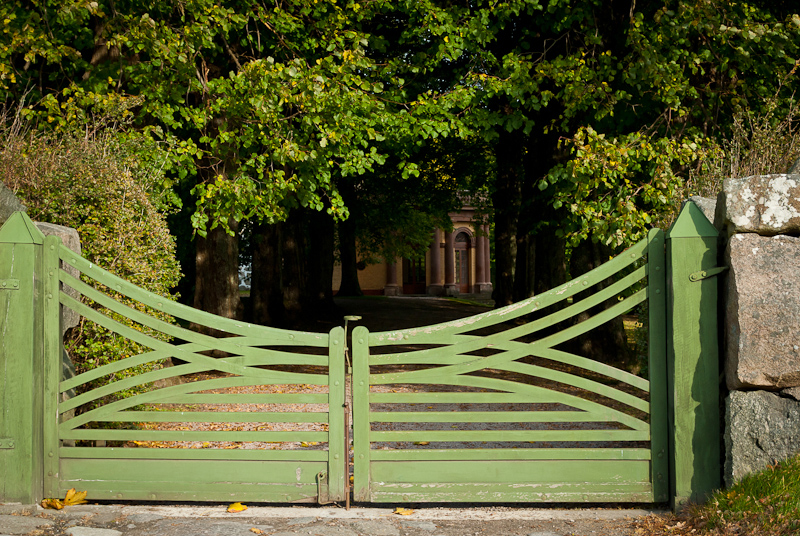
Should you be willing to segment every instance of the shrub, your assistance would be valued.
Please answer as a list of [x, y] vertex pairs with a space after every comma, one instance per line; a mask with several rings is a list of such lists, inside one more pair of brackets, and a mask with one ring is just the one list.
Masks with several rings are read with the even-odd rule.
[[[152, 162], [157, 148], [129, 132], [120, 124], [98, 128], [41, 131], [18, 117], [0, 125], [0, 179], [23, 200], [32, 219], [76, 228], [80, 236], [83, 256], [97, 265], [151, 292], [173, 299], [171, 291], [180, 277], [179, 265], [175, 257], [175, 242], [168, 230], [158, 189], [162, 174], [143, 162]], [[79, 373], [145, 351], [143, 347], [81, 317], [81, 323], [67, 334], [65, 345]], [[106, 377], [84, 386], [83, 390], [160, 367], [159, 362], [145, 366], [129, 368], [110, 378]], [[90, 303], [94, 307], [118, 321], [164, 340], [165, 337]], [[130, 306], [145, 310], [144, 306], [118, 296], [113, 296]], [[117, 393], [114, 399], [143, 390], [139, 389]], [[154, 311], [147, 312], [170, 322], [169, 316]]]

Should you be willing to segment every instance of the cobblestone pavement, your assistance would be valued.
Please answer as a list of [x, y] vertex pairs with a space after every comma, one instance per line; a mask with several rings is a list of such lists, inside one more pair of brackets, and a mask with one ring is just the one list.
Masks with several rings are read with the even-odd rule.
[[415, 508], [410, 515], [397, 515], [392, 508], [355, 507], [348, 511], [343, 508], [327, 507], [251, 507], [240, 513], [228, 513], [225, 505], [183, 506], [103, 505], [71, 506], [59, 511], [43, 509], [37, 506], [0, 505], [0, 536], [22, 535], [37, 536], [249, 536], [257, 535], [272, 536], [449, 536], [478, 535], [505, 536], [631, 536], [636, 517], [661, 511], [639, 509], [583, 508], [556, 509], [497, 506], [481, 506], [458, 508]]

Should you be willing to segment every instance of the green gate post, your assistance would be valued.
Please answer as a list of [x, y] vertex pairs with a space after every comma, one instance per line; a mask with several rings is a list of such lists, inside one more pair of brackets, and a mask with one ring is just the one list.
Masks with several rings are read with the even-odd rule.
[[717, 278], [713, 277], [717, 263], [717, 244], [718, 232], [694, 203], [687, 203], [668, 233], [667, 246], [668, 283], [670, 288], [668, 306], [668, 371], [670, 398], [671, 495], [674, 509], [688, 501], [703, 502], [713, 490], [720, 488], [720, 472], [719, 358], [717, 322]]
[[41, 299], [40, 269], [44, 236], [25, 213], [15, 212], [0, 230], [0, 368], [3, 372], [0, 382], [0, 502], [17, 502], [31, 504], [43, 499], [42, 377], [43, 377]]

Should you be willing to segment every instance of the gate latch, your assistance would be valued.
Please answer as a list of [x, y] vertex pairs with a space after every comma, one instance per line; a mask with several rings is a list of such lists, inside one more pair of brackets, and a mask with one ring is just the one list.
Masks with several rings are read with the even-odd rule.
[[328, 473], [324, 471], [320, 471], [316, 476], [317, 484], [317, 503], [320, 505], [324, 505], [331, 504], [335, 501], [329, 501]]
[[717, 267], [692, 273], [689, 276], [690, 281], [695, 282], [703, 280], [723, 273], [729, 269], [726, 265], [725, 267]]
[[0, 282], [0, 290], [19, 290], [19, 279], [2, 279]]
[[14, 439], [10, 438], [0, 438], [0, 449], [13, 449], [15, 448], [15, 444]]

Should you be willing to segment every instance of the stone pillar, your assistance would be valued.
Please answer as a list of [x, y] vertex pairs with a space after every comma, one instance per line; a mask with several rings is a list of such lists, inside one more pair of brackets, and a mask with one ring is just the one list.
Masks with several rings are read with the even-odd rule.
[[486, 238], [482, 235], [477, 235], [476, 233], [475, 240], [474, 254], [475, 262], [475, 283], [473, 292], [480, 292], [479, 287], [485, 280], [485, 257], [483, 251], [483, 243]]
[[439, 228], [435, 229], [433, 239], [430, 248], [430, 264], [429, 262], [430, 278], [426, 292], [430, 295], [438, 296], [444, 294], [444, 288], [441, 275], [442, 266], [441, 265], [441, 238], [442, 232]]
[[384, 290], [384, 295], [389, 296], [397, 296], [401, 294], [401, 290], [398, 283], [397, 266], [396, 262], [389, 263], [387, 259], [386, 265], [387, 275], [386, 279], [387, 281]]
[[455, 256], [454, 245], [455, 231], [445, 234], [445, 276], [444, 293], [448, 296], [455, 296], [459, 294], [458, 286], [455, 283]]
[[726, 231], [728, 238], [724, 259], [729, 271], [724, 275], [725, 287], [723, 332], [725, 353], [725, 376], [730, 393], [727, 398], [724, 441], [726, 446], [725, 481], [729, 485], [750, 473], [762, 470], [774, 462], [786, 459], [800, 452], [798, 425], [800, 418], [800, 275], [800, 174], [775, 174], [725, 180], [718, 204], [715, 223]]

